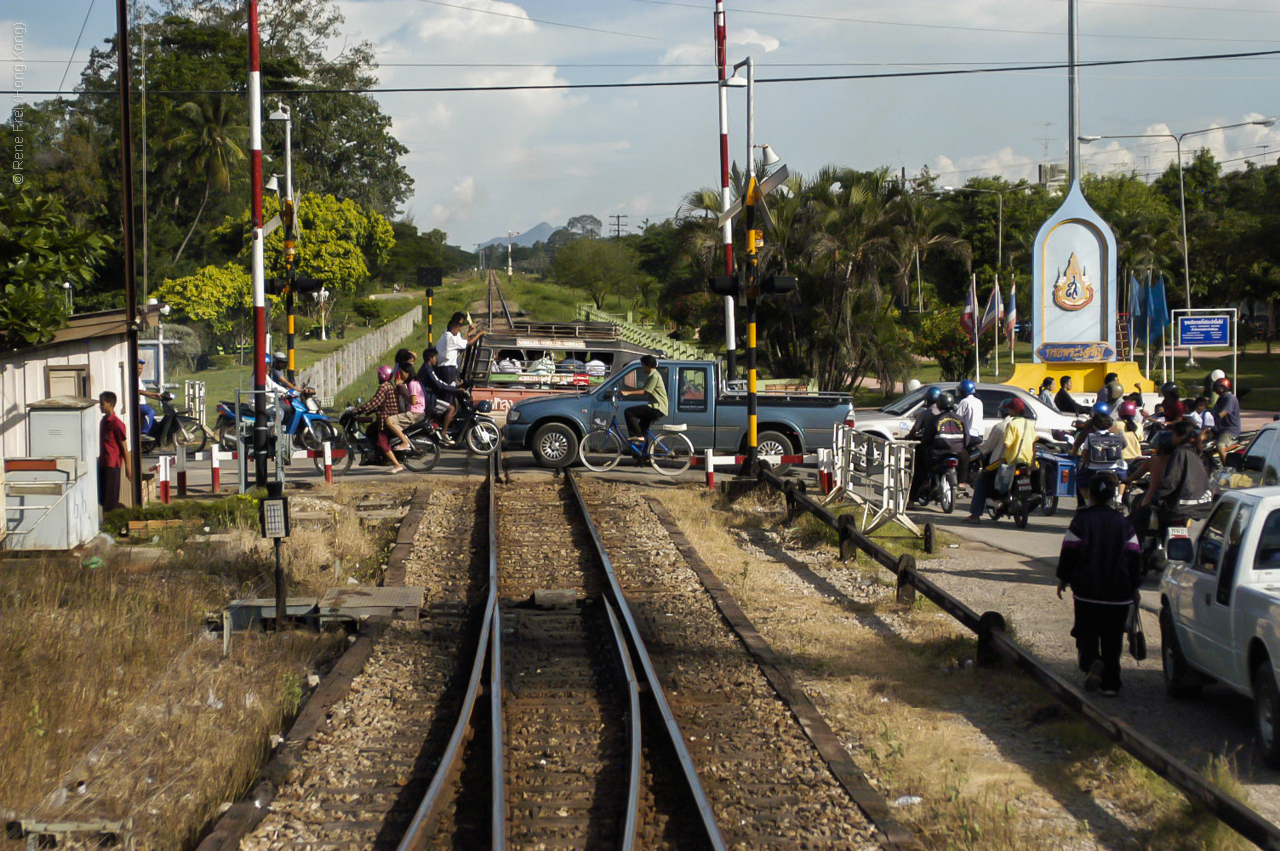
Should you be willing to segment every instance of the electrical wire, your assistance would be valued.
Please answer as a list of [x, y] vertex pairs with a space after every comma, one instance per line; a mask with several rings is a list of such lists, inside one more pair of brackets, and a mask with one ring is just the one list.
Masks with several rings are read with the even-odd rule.
[[[1066, 33], [1059, 31], [1030, 30], [897, 21], [892, 21], [801, 13], [735, 8], [733, 14], [740, 14], [867, 25], [952, 31], [1063, 37]], [[1110, 33], [1080, 33], [1081, 36], [1092, 38], [1172, 41], [1274, 43], [1276, 39], [1221, 38], [1201, 36], [1163, 36], [1129, 35]], [[632, 2], [650, 5], [669, 6], [705, 10], [705, 6], [674, 0], [630, 0]], [[428, 3], [437, 0], [423, 0]]]
[[[718, 80], [704, 80], [630, 82], [618, 83], [573, 83], [519, 84], [492, 86], [372, 87], [269, 89], [262, 93], [271, 95], [328, 94], [456, 93], [604, 89], [663, 88], [715, 86]], [[761, 78], [755, 81], [759, 84], [877, 80], [1011, 73], [1030, 71], [1061, 70], [1070, 67], [1065, 63], [1046, 63], [1037, 65], [1008, 66], [860, 74]], [[1264, 57], [1280, 55], [1280, 49], [1257, 51], [1116, 60], [1100, 60], [1076, 63], [1078, 68], [1111, 67], [1163, 63], [1176, 63]], [[243, 90], [173, 90], [153, 89], [150, 94], [161, 96], [225, 95], [241, 95]], [[76, 94], [114, 96], [114, 90], [71, 92], [56, 90], [28, 91], [0, 90], [0, 94], [55, 95]]]
[[688, 46], [703, 46], [690, 44], [676, 40], [630, 32], [611, 30], [545, 19], [533, 18], [527, 15], [504, 12], [493, 9], [485, 9], [468, 6], [443, 0], [418, 0], [421, 2], [433, 5], [500, 17], [589, 32]]
[[68, 59], [57, 89], [61, 89], [65, 83], [66, 77], [72, 66], [74, 59], [75, 52], [78, 48], [85, 30], [86, 26], [95, 4], [96, 0], [90, 0], [89, 4], [74, 46]]

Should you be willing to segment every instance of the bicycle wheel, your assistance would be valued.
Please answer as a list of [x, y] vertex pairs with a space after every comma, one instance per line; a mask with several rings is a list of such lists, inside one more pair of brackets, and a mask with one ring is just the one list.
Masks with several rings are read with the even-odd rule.
[[184, 416], [178, 416], [177, 427], [173, 432], [174, 442], [184, 446], [189, 453], [199, 453], [205, 449], [209, 438], [208, 432], [204, 425], [192, 418]]
[[621, 450], [621, 441], [611, 429], [597, 428], [587, 433], [580, 443], [579, 453], [582, 464], [589, 470], [597, 472], [604, 472], [616, 466], [620, 458]]
[[675, 476], [687, 470], [692, 462], [694, 449], [689, 439], [684, 434], [668, 432], [660, 435], [650, 445], [650, 457], [654, 467], [661, 474], [668, 476]]
[[402, 462], [410, 471], [421, 473], [427, 472], [434, 468], [440, 459], [440, 448], [435, 442], [422, 435], [415, 435], [409, 439], [413, 451], [398, 452], [398, 456]]

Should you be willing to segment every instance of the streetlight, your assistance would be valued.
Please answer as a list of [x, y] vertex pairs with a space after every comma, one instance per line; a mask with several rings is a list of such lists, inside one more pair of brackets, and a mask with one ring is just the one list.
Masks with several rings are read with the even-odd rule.
[[64, 281], [61, 286], [64, 292], [68, 315], [73, 312], [73, 302], [72, 283]]
[[[1190, 131], [1177, 135], [1169, 133], [1097, 135], [1083, 135], [1078, 137], [1078, 141], [1085, 144], [1101, 140], [1137, 138], [1169, 138], [1175, 140], [1178, 171], [1182, 245], [1184, 258], [1184, 276], [1186, 307], [1191, 310], [1191, 302], [1189, 268], [1189, 246], [1187, 232], [1187, 219], [1185, 207], [1185, 187], [1181, 148], [1182, 140], [1187, 137], [1222, 130], [1251, 126], [1272, 127], [1276, 122], [1277, 118], [1267, 118]], [[1193, 369], [1196, 365], [1193, 347], [1188, 346], [1188, 359], [1185, 366]]]
[[959, 187], [943, 186], [942, 191], [947, 193], [960, 192], [969, 192], [995, 194], [997, 196], [998, 206], [997, 269], [1002, 268], [1003, 226], [1003, 196], [1004, 192], [1000, 190], [975, 187]]
[[514, 236], [518, 235], [522, 232], [516, 231], [508, 231], [508, 245], [507, 270], [508, 284], [510, 284], [513, 275], [512, 262], [512, 240]]
[[[269, 114], [269, 120], [284, 122], [285, 148], [285, 175], [284, 198], [281, 208], [285, 231], [285, 276], [287, 373], [290, 382], [295, 381], [295, 317], [294, 313], [295, 265], [296, 253], [294, 237], [294, 221], [295, 215], [292, 174], [291, 139], [291, 108], [279, 101], [276, 110]], [[266, 187], [278, 193], [278, 178], [273, 174]]]

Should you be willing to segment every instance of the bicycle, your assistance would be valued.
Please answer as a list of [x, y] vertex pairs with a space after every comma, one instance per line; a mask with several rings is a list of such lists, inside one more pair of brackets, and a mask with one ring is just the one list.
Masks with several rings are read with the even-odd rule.
[[605, 472], [616, 466], [623, 453], [623, 446], [627, 446], [628, 453], [648, 462], [662, 475], [675, 476], [685, 471], [691, 466], [694, 450], [692, 443], [683, 433], [685, 424], [661, 426], [661, 434], [656, 436], [650, 428], [643, 442], [635, 441], [624, 433], [618, 422], [618, 407], [616, 397], [605, 400], [613, 403], [613, 415], [607, 426], [602, 419], [596, 418], [594, 427], [582, 438], [578, 457], [587, 469], [596, 472]]

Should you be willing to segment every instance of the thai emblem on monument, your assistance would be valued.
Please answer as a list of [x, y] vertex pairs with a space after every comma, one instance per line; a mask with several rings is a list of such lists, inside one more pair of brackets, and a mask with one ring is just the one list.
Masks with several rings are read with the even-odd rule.
[[1053, 290], [1053, 300], [1062, 309], [1068, 311], [1079, 310], [1090, 304], [1094, 297], [1094, 286], [1081, 267], [1074, 252], [1070, 257], [1066, 269], [1060, 273]]

